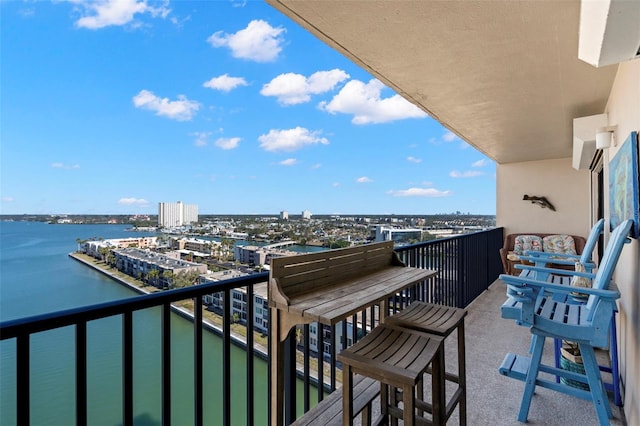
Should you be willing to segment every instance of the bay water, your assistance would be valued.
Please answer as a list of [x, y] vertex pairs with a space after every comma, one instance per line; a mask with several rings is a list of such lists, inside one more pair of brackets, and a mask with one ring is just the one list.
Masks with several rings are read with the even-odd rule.
[[[0, 317], [2, 321], [130, 297], [138, 294], [67, 256], [78, 247], [75, 239], [132, 237], [151, 234], [126, 231], [129, 225], [56, 225], [39, 222], [0, 222]], [[31, 425], [75, 425], [75, 333], [72, 326], [32, 335], [31, 340]], [[122, 424], [121, 317], [112, 317], [90, 322], [88, 326], [88, 424], [113, 426]], [[135, 425], [161, 425], [161, 364], [160, 307], [134, 312], [134, 409]], [[179, 315], [172, 315], [172, 425], [189, 425], [193, 424], [193, 324]], [[213, 333], [204, 332], [204, 409], [205, 425], [217, 425], [222, 423], [222, 362], [221, 339]], [[0, 425], [16, 425], [16, 366], [15, 339], [0, 341]], [[246, 424], [245, 352], [232, 345], [232, 424]], [[267, 424], [267, 363], [255, 357], [255, 425]]]

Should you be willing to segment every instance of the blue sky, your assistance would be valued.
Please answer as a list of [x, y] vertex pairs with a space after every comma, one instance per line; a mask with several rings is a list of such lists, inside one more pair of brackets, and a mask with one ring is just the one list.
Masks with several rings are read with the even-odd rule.
[[171, 2], [58, 0], [54, 2], [0, 1], [0, 178], [1, 214], [134, 214], [157, 213], [157, 203], [181, 201], [198, 205], [201, 214], [276, 214], [283, 209], [295, 215], [306, 209], [315, 214], [432, 214], [458, 212], [495, 215], [495, 164], [407, 101], [265, 3], [258, 1], [175, 1]]

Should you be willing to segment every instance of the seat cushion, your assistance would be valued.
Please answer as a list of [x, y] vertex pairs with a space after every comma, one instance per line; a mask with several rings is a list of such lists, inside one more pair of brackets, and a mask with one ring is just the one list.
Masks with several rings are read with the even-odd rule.
[[568, 235], [550, 235], [543, 238], [543, 251], [551, 253], [576, 254], [575, 242], [572, 236]]
[[513, 254], [519, 255], [523, 254], [526, 250], [533, 251], [542, 251], [543, 248], [542, 239], [540, 236], [534, 235], [519, 235], [515, 238]]

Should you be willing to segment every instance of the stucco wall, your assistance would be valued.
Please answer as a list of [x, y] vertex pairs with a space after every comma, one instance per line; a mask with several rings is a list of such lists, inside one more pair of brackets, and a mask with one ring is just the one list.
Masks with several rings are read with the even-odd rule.
[[[640, 244], [638, 240], [633, 240], [631, 244], [626, 245], [622, 253], [614, 278], [621, 294], [619, 305], [620, 310], [618, 328], [618, 334], [620, 345], [620, 356], [621, 372], [625, 394], [624, 401], [624, 410], [628, 425], [640, 425], [640, 265]], [[618, 145], [609, 149], [609, 159], [613, 157], [630, 132], [640, 130], [640, 59], [618, 65], [618, 71], [606, 109], [609, 119], [609, 124], [618, 126], [617, 133]]]
[[[505, 234], [524, 232], [558, 233], [587, 236], [591, 227], [590, 218], [590, 171], [577, 171], [571, 167], [571, 158], [549, 160], [497, 165], [497, 203], [496, 210], [497, 226], [505, 227]], [[545, 196], [555, 208], [555, 212], [522, 199], [524, 194], [531, 196]]]

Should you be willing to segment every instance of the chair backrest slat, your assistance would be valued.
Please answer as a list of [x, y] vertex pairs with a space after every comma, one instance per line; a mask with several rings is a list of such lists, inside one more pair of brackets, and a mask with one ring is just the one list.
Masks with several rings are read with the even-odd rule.
[[605, 223], [605, 219], [600, 219], [594, 225], [591, 230], [586, 242], [582, 253], [580, 258], [580, 262], [584, 264], [588, 263], [593, 262], [593, 253], [599, 237], [602, 232], [603, 232]]
[[[614, 229], [607, 244], [603, 257], [593, 282], [593, 289], [607, 289], [611, 280], [614, 271], [623, 247], [626, 242], [631, 242], [628, 237], [633, 221], [629, 219], [624, 221]], [[590, 312], [597, 300], [598, 296], [594, 295], [590, 295], [586, 307]]]

